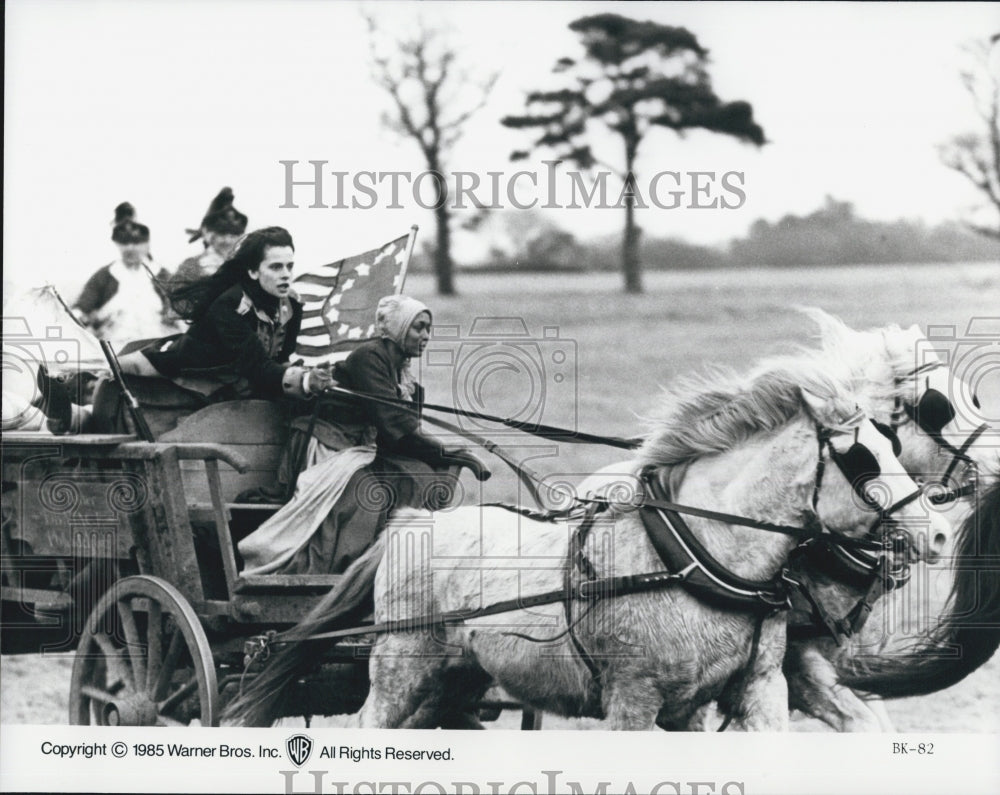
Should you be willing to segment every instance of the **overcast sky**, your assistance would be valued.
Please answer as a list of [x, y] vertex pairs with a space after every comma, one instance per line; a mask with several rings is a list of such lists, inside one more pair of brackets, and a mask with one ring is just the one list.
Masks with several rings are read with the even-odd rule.
[[[4, 278], [18, 282], [51, 280], [72, 288], [114, 255], [109, 226], [116, 203], [129, 199], [152, 230], [154, 255], [170, 268], [199, 248], [187, 244], [183, 229], [197, 225], [214, 193], [229, 184], [253, 227], [277, 223], [293, 231], [302, 263], [324, 261], [368, 247], [419, 223], [426, 239], [433, 235], [431, 214], [403, 198], [404, 209], [388, 209], [388, 194], [372, 210], [308, 209], [309, 197], [298, 189], [300, 209], [284, 209], [284, 161], [329, 160], [329, 171], [419, 170], [423, 165], [414, 143], [401, 141], [379, 123], [388, 100], [369, 78], [366, 29], [355, 4], [266, 0], [10, 0], [6, 5]], [[451, 171], [512, 171], [507, 155], [525, 144], [528, 135], [500, 127], [498, 118], [522, 111], [525, 91], [552, 83], [551, 66], [558, 57], [580, 52], [567, 23], [580, 16], [606, 10], [688, 27], [711, 52], [714, 87], [723, 100], [749, 100], [771, 143], [760, 151], [717, 136], [693, 134], [683, 141], [659, 131], [642, 144], [639, 175], [668, 171], [742, 171], [747, 201], [737, 210], [646, 210], [638, 220], [648, 232], [713, 244], [744, 233], [752, 220], [813, 211], [827, 194], [854, 202], [860, 213], [876, 219], [919, 218], [931, 223], [958, 216], [977, 200], [972, 188], [939, 164], [935, 146], [952, 134], [976, 127], [972, 106], [958, 79], [962, 43], [1000, 30], [1000, 6], [988, 4], [632, 4], [572, 3], [379, 3], [374, 9], [387, 26], [403, 32], [420, 13], [428, 26], [448, 28], [462, 58], [476, 73], [502, 72], [488, 104], [472, 122], [448, 164]], [[552, 210], [552, 219], [581, 236], [618, 231], [623, 221], [621, 211]], [[541, 154], [523, 166], [544, 173]], [[610, 161], [618, 152], [599, 141]]]

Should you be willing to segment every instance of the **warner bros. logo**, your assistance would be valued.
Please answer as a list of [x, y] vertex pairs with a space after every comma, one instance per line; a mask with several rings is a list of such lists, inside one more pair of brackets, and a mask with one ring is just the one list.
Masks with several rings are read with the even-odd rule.
[[286, 740], [286, 749], [289, 759], [297, 766], [301, 767], [310, 757], [313, 746], [313, 741], [309, 736], [302, 734], [297, 734], [290, 737]]

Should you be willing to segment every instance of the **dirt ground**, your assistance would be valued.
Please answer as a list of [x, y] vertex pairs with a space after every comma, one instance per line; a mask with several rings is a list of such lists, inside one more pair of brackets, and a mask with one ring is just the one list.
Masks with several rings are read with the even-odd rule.
[[[902, 732], [945, 732], [1000, 733], [1000, 656], [995, 656], [990, 662], [950, 689], [928, 696], [896, 700], [886, 704], [896, 730]], [[1, 658], [0, 667], [0, 722], [8, 724], [66, 724], [67, 720], [72, 654], [50, 656], [26, 655]], [[545, 714], [542, 720], [542, 729], [603, 729], [601, 721], [564, 719]], [[818, 720], [795, 714], [791, 726], [793, 731], [831, 731]], [[497, 722], [485, 724], [488, 729], [518, 729], [520, 724], [519, 714], [506, 711]], [[334, 717], [327, 719], [314, 719], [312, 725], [344, 726], [350, 722], [346, 717]], [[302, 721], [288, 720], [284, 725], [305, 725]]]

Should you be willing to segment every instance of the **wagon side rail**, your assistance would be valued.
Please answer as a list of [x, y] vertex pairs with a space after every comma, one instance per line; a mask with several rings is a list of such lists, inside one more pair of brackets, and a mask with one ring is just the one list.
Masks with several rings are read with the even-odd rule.
[[[240, 473], [245, 473], [248, 465], [246, 459], [236, 451], [216, 443], [164, 442], [132, 442], [115, 449], [114, 456], [121, 459], [151, 462], [154, 478], [161, 478], [163, 487], [158, 496], [163, 504], [166, 533], [145, 544], [150, 554], [150, 571], [178, 585], [190, 602], [205, 606], [208, 613], [211, 600], [204, 592], [201, 579], [201, 563], [195, 550], [191, 523], [192, 511], [185, 489], [179, 461], [198, 461], [203, 463], [211, 504], [211, 517], [224, 571], [227, 597], [232, 595], [232, 588], [237, 576], [237, 567], [230, 530], [228, 512], [223, 497], [219, 465], [220, 460]], [[171, 548], [176, 548], [180, 554], [170, 555]], [[141, 532], [149, 528], [132, 528]]]
[[[108, 514], [105, 506], [104, 527], [110, 521], [118, 526], [118, 539], [113, 546], [123, 551], [133, 548], [139, 572], [158, 576], [175, 585], [192, 604], [205, 603], [180, 461], [203, 461], [217, 514], [222, 515], [222, 497], [218, 486], [220, 461], [241, 472], [246, 470], [246, 460], [237, 452], [215, 443], [159, 442], [141, 442], [124, 435], [89, 435], [50, 437], [15, 432], [3, 435], [4, 479], [18, 482], [22, 472], [41, 461], [48, 461], [56, 469], [65, 466], [59, 473], [60, 483], [71, 486], [76, 477], [93, 478], [85, 471], [74, 469], [74, 461], [105, 468], [112, 513]], [[230, 552], [224, 564], [228, 580], [235, 578], [236, 570], [228, 524], [224, 521], [215, 523], [220, 549]], [[75, 535], [72, 522], [66, 523], [65, 553], [74, 552]], [[86, 522], [90, 514], [82, 514], [79, 521]]]

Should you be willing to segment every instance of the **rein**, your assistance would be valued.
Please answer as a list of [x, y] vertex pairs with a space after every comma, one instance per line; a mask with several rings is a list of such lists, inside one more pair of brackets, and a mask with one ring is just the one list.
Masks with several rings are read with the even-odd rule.
[[529, 466], [515, 459], [505, 452], [501, 446], [485, 437], [481, 436], [440, 418], [430, 416], [422, 418], [431, 424], [453, 433], [464, 437], [477, 444], [496, 456], [511, 468], [520, 481], [526, 488], [538, 506], [544, 505], [539, 487], [548, 488], [550, 492], [555, 492], [562, 496], [566, 496], [554, 488], [546, 485], [543, 478]]
[[[725, 524], [742, 526], [760, 530], [792, 536], [804, 542], [821, 537], [826, 537], [846, 547], [854, 548], [870, 551], [879, 551], [885, 546], [877, 541], [851, 537], [825, 528], [819, 525], [811, 528], [771, 523], [741, 516], [682, 504], [665, 499], [647, 497], [635, 504], [635, 508], [647, 508], [670, 511], [680, 514], [694, 516], [720, 522]], [[578, 502], [607, 504], [607, 499], [575, 497]], [[643, 470], [643, 477], [655, 468], [650, 466]]]
[[[549, 440], [578, 444], [596, 444], [626, 449], [634, 449], [641, 444], [642, 438], [627, 438], [592, 434], [565, 428], [543, 424], [530, 424], [517, 420], [436, 404], [422, 403], [420, 408], [452, 414], [458, 416], [484, 420], [501, 424], [528, 434]], [[353, 399], [360, 399], [388, 405], [414, 409], [414, 402], [360, 392], [337, 386], [332, 386], [323, 391], [323, 396], [339, 395]], [[462, 429], [460, 433], [468, 433]]]
[[[518, 633], [511, 633], [531, 642], [552, 642], [566, 636], [591, 677], [587, 700], [600, 703], [601, 670], [574, 630], [599, 600], [659, 590], [679, 584], [695, 597], [726, 609], [748, 611], [755, 616], [748, 660], [729, 678], [738, 702], [742, 698], [757, 660], [764, 621], [783, 610], [791, 610], [796, 594], [809, 603], [811, 624], [824, 628], [838, 645], [862, 628], [878, 595], [896, 584], [884, 575], [889, 540], [855, 539], [825, 528], [817, 520], [812, 527], [793, 527], [675, 503], [667, 499], [650, 466], [640, 473], [646, 492], [639, 506], [647, 536], [666, 569], [647, 573], [600, 577], [582, 549], [597, 514], [612, 507], [607, 499], [576, 499], [588, 505], [584, 519], [571, 537], [562, 588], [501, 601], [476, 609], [450, 611], [393, 621], [367, 623], [311, 635], [304, 641], [336, 641], [353, 637], [422, 630], [464, 624], [475, 619], [555, 603], [564, 605], [567, 630], [551, 638], [535, 638]], [[680, 518], [680, 513], [794, 537], [799, 542], [777, 574], [768, 581], [748, 581], [730, 572], [713, 558]], [[868, 571], [869, 579], [863, 596], [843, 618], [833, 619], [814, 596], [805, 582], [793, 576], [789, 568], [793, 555], [806, 555], [820, 543], [854, 561], [857, 569]], [[301, 641], [272, 631], [245, 642], [244, 677], [256, 660], [267, 660], [273, 647]], [[829, 430], [817, 425], [819, 456], [813, 503], [817, 503], [827, 447], [833, 453]], [[882, 513], [869, 534], [888, 519], [890, 514], [922, 492], [920, 488]], [[524, 479], [535, 474], [522, 465], [516, 465], [503, 454], [502, 458]], [[582, 602], [588, 605], [574, 621], [573, 602]], [[732, 718], [730, 713], [717, 731], [726, 731]], [[574, 582], [574, 572], [579, 572], [582, 580]], [[848, 481], [851, 476], [837, 460]]]
[[[478, 618], [573, 599], [588, 601], [658, 589], [688, 580], [699, 569], [708, 572], [708, 579], [717, 582], [724, 581], [729, 598], [737, 593], [740, 601], [755, 600], [771, 610], [789, 606], [785, 583], [804, 589], [803, 584], [790, 578], [786, 570], [782, 570], [774, 580], [760, 583], [747, 581], [730, 574], [713, 560], [689, 532], [682, 532], [681, 543], [690, 559], [682, 568], [639, 574], [587, 579], [573, 589], [568, 582], [560, 589], [498, 602], [473, 610], [454, 611], [402, 620], [368, 624], [312, 635], [310, 641], [414, 630], [461, 623]], [[852, 538], [819, 526], [810, 528], [770, 523], [731, 514], [679, 504], [659, 497], [646, 496], [637, 507], [673, 514], [686, 514], [730, 524], [793, 536], [800, 540], [797, 550], [822, 537], [828, 545], [872, 552], [884, 552], [887, 543], [873, 540]], [[608, 500], [599, 498], [576, 498], [578, 502], [590, 504], [589, 516], [610, 507]], [[641, 475], [649, 493], [657, 494], [658, 487], [652, 476], [653, 467], [646, 467]], [[288, 643], [281, 633], [268, 635], [268, 644]], [[579, 556], [578, 543], [571, 551], [570, 565], [579, 565]]]
[[564, 588], [497, 602], [478, 609], [460, 611], [449, 611], [438, 614], [378, 623], [363, 624], [353, 627], [310, 635], [307, 639], [285, 640], [286, 633], [268, 633], [267, 641], [270, 646], [303, 640], [312, 641], [353, 637], [362, 635], [412, 631], [438, 626], [461, 624], [475, 619], [538, 606], [562, 602], [569, 596], [575, 599], [591, 601], [613, 595], [619, 596], [659, 589], [687, 577], [685, 572], [661, 571], [635, 575], [623, 575], [586, 581], [568, 595]]

